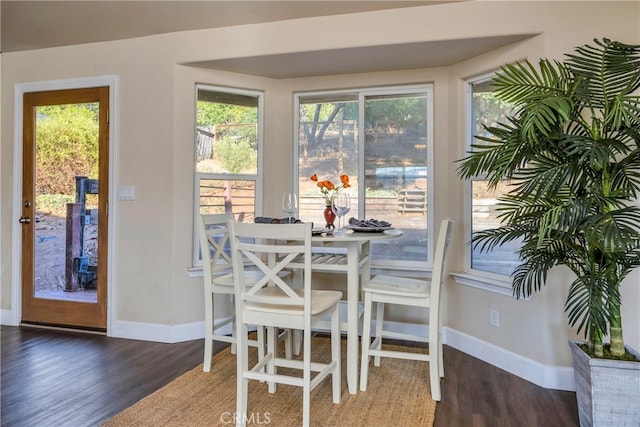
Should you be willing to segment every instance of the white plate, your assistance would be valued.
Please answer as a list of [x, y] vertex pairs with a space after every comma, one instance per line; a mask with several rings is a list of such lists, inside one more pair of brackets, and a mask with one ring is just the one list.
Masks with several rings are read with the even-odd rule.
[[384, 234], [396, 236], [402, 235], [404, 233], [400, 230], [396, 229], [391, 228], [393, 229], [388, 229], [383, 231]]
[[331, 232], [331, 230], [327, 228], [313, 228], [312, 231], [312, 235], [320, 235], [322, 234]]
[[352, 225], [348, 225], [344, 227], [346, 228], [357, 232], [383, 232], [391, 229], [391, 227], [363, 227]]

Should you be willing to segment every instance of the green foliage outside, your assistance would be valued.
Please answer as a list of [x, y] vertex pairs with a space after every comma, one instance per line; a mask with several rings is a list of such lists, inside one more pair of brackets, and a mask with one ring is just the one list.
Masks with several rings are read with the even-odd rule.
[[257, 108], [253, 107], [247, 107], [239, 105], [233, 105], [229, 104], [198, 101], [197, 126], [208, 126], [218, 124], [236, 124], [257, 123]]
[[378, 122], [382, 121], [391, 123], [395, 123], [399, 127], [406, 127], [410, 126], [417, 129], [419, 133], [424, 134], [426, 130], [423, 125], [425, 122], [425, 115], [427, 112], [426, 104], [427, 100], [425, 96], [416, 96], [414, 93], [411, 97], [403, 98], [376, 99], [368, 100], [365, 104], [365, 118], [371, 119], [366, 124], [366, 128], [374, 128]]
[[475, 124], [474, 135], [488, 137], [492, 135], [487, 131], [487, 128], [494, 127], [501, 123], [507, 122], [508, 116], [512, 111], [513, 106], [509, 103], [496, 97], [493, 92], [482, 92], [473, 94], [474, 109], [473, 107], [473, 123]]
[[234, 174], [243, 173], [256, 173], [257, 157], [257, 138], [258, 108], [251, 106], [236, 105], [214, 102], [198, 101], [197, 122], [198, 127], [209, 129], [215, 134], [213, 154], [214, 160], [220, 164], [225, 172]]
[[68, 105], [42, 106], [37, 108], [36, 157], [36, 187], [38, 195], [45, 195], [61, 194], [70, 195], [75, 194], [75, 176], [85, 176], [96, 179], [98, 175], [98, 140], [99, 130], [97, 104], [72, 104]]
[[215, 157], [224, 167], [226, 171], [233, 174], [245, 173], [255, 173], [255, 167], [257, 163], [257, 150], [251, 145], [249, 141], [242, 139], [237, 142], [229, 138], [224, 138], [215, 142]]
[[[426, 97], [412, 94], [406, 98], [392, 97], [388, 98], [373, 98], [365, 102], [364, 106], [367, 129], [374, 129], [380, 122], [393, 123], [398, 129], [402, 128], [409, 129], [423, 136], [425, 132]], [[302, 130], [311, 150], [322, 144], [325, 134], [329, 128], [338, 126], [339, 121], [358, 121], [358, 102], [354, 100], [343, 102], [332, 102], [300, 104], [300, 121], [308, 123]]]
[[257, 135], [255, 129], [255, 125], [258, 121], [258, 109], [254, 107], [247, 107], [239, 105], [198, 101], [197, 114], [197, 126], [208, 128], [215, 126], [219, 127], [217, 131], [219, 137], [223, 137], [232, 136], [236, 138], [248, 141], [255, 147], [257, 143]]
[[36, 196], [36, 205], [39, 211], [46, 212], [51, 212], [59, 216], [64, 216], [66, 213], [66, 204], [71, 203], [75, 201], [75, 195], [55, 194], [40, 194]]

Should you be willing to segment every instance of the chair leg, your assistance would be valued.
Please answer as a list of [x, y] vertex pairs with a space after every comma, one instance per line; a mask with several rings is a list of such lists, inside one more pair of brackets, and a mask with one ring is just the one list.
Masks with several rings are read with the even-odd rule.
[[331, 339], [332, 359], [336, 364], [332, 373], [332, 381], [333, 403], [337, 404], [340, 403], [341, 397], [341, 345], [340, 322], [340, 308], [338, 303], [338, 305], [332, 314], [332, 320], [331, 318], [332, 326]]
[[310, 424], [310, 403], [311, 381], [311, 330], [306, 328], [305, 327], [303, 341], [303, 426], [308, 427]]
[[248, 380], [244, 376], [244, 372], [248, 370], [248, 345], [247, 338], [248, 330], [246, 325], [242, 324], [240, 328], [241, 332], [238, 336], [238, 345], [240, 349], [237, 355], [237, 378], [236, 417], [237, 425], [246, 426], [246, 420], [248, 392]]
[[264, 358], [265, 354], [265, 331], [263, 326], [257, 326], [257, 343], [258, 361], [260, 361]]
[[212, 360], [212, 351], [213, 343], [212, 339], [207, 335], [209, 334], [205, 334], [205, 340], [203, 364], [203, 371], [206, 372], [210, 372], [211, 368]]
[[362, 341], [361, 371], [360, 380], [360, 391], [366, 391], [368, 382], [369, 352], [371, 341], [371, 331], [372, 309], [371, 293], [365, 292], [364, 311]]
[[290, 329], [285, 329], [283, 333], [284, 335], [285, 356], [288, 360], [292, 359], [293, 355], [292, 346], [293, 348], [293, 331]]
[[438, 357], [439, 375], [441, 378], [444, 377], [444, 373], [443, 354], [443, 350], [442, 337], [440, 333], [439, 336], [439, 343], [438, 347], [439, 347], [438, 351], [439, 353]]
[[[277, 348], [278, 332], [277, 328], [273, 327], [267, 327], [267, 357], [269, 357], [268, 361], [266, 365], [267, 373], [271, 375], [275, 375], [276, 373], [275, 359], [277, 354]], [[275, 381], [269, 381], [268, 384], [268, 389], [269, 393], [275, 393], [277, 387]]]
[[440, 377], [438, 363], [440, 356], [439, 354], [437, 355], [430, 355], [429, 364], [430, 378], [430, 382], [432, 399], [436, 401], [441, 401]]
[[[265, 330], [264, 326], [257, 326], [256, 328], [257, 342], [256, 347], [257, 345], [257, 353], [258, 361], [262, 361], [265, 356], [266, 342], [265, 334]], [[260, 383], [264, 383], [264, 380], [260, 380]], [[265, 369], [263, 366], [262, 373]]]
[[213, 337], [214, 318], [213, 317], [213, 303], [214, 299], [212, 293], [207, 294], [205, 291], [205, 330], [204, 345], [203, 368], [203, 372], [210, 372], [212, 363]]
[[293, 337], [292, 341], [293, 353], [296, 356], [300, 354], [302, 346], [302, 331], [298, 330], [293, 330], [292, 333]]
[[237, 345], [236, 328], [236, 320], [235, 315], [234, 315], [232, 323], [232, 337], [236, 339], [231, 344], [231, 349], [230, 347], [231, 354], [237, 354]]
[[[378, 342], [379, 349], [382, 349], [382, 342], [383, 338], [382, 337], [384, 318], [384, 302], [376, 302], [376, 327], [375, 338]], [[379, 367], [381, 358], [380, 356], [374, 356], [374, 366]]]
[[[292, 340], [293, 354], [297, 356], [299, 355], [302, 347], [302, 331], [298, 330], [292, 330], [292, 336], [293, 334]], [[303, 279], [303, 275], [301, 270], [293, 270], [292, 275], [293, 283], [302, 283]]]

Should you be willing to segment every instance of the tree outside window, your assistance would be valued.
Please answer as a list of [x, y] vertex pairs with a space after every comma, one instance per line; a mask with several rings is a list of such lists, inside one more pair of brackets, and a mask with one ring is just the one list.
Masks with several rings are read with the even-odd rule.
[[347, 216], [359, 219], [381, 219], [392, 223], [393, 227], [403, 231], [404, 237], [377, 242], [373, 245], [374, 263], [391, 266], [423, 265], [429, 262], [428, 204], [428, 163], [432, 147], [431, 134], [431, 86], [420, 86], [305, 94], [297, 95], [298, 157], [298, 182], [301, 218], [323, 225], [322, 211], [325, 203], [315, 183], [308, 178], [315, 174], [321, 179], [339, 183], [339, 177], [344, 174], [349, 176], [351, 188], [347, 189], [352, 199], [352, 208]]

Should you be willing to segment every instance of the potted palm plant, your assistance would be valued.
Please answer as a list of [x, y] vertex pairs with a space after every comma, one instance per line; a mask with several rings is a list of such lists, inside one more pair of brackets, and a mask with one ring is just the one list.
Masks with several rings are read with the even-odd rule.
[[[487, 127], [489, 136], [478, 136], [471, 152], [459, 162], [458, 173], [464, 180], [483, 174], [493, 188], [506, 179], [510, 190], [497, 202], [501, 226], [473, 234], [473, 244], [484, 251], [511, 241], [522, 242], [519, 263], [512, 275], [514, 295], [519, 298], [540, 290], [552, 268], [562, 264], [573, 272], [575, 279], [570, 285], [565, 307], [570, 325], [585, 333], [585, 343], [571, 343], [581, 425], [637, 425], [640, 415], [640, 354], [624, 344], [622, 328], [620, 287], [625, 277], [640, 264], [640, 96], [640, 46], [625, 44], [607, 39], [595, 40], [593, 44], [578, 47], [562, 61], [540, 60], [537, 67], [528, 62], [504, 65], [494, 79], [494, 96], [515, 106], [506, 122]], [[599, 368], [620, 365], [625, 371], [616, 374]], [[607, 391], [595, 389], [602, 381]], [[605, 402], [591, 402], [597, 398]]]

